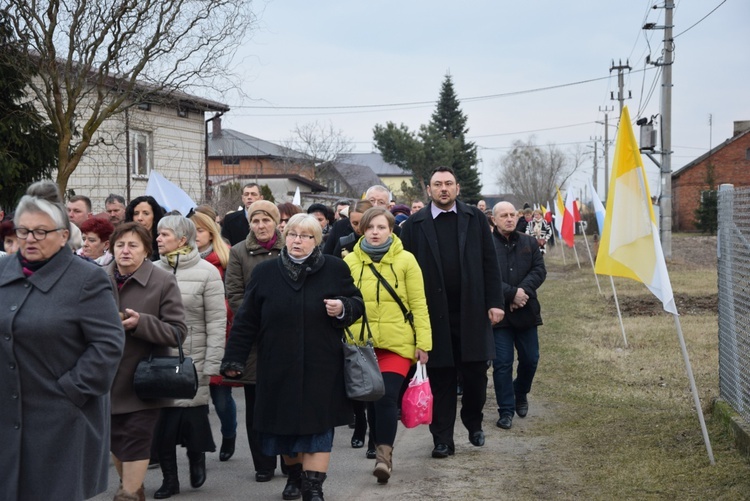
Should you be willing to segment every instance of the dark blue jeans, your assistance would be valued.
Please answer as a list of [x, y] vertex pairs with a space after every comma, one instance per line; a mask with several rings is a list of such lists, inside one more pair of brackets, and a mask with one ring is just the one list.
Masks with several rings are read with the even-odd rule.
[[[493, 378], [499, 414], [501, 415], [508, 414], [512, 416], [515, 411], [515, 397], [524, 397], [531, 389], [532, 382], [537, 368], [539, 357], [539, 347], [537, 326], [522, 330], [506, 327], [494, 329], [495, 353], [495, 359], [493, 363]], [[518, 364], [516, 380], [513, 380], [514, 347], [518, 354]]]
[[236, 405], [231, 392], [232, 386], [210, 385], [210, 395], [221, 424], [221, 433], [223, 438], [231, 438], [236, 436], [237, 421], [236, 420]]

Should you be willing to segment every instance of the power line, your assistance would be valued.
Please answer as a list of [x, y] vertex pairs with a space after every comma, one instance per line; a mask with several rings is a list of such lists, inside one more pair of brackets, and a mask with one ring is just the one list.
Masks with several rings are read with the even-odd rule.
[[673, 39], [678, 37], [690, 30], [694, 27], [699, 24], [712, 14], [720, 7], [725, 3], [726, 3], [726, 0], [722, 0], [722, 2], [718, 4], [715, 8], [710, 11], [704, 16], [692, 25], [686, 29], [676, 35], [673, 36]]
[[[399, 103], [379, 104], [347, 105], [323, 106], [302, 106], [242, 105], [232, 106], [233, 109], [259, 109], [282, 110], [347, 110], [362, 109], [433, 106], [438, 100], [432, 100], [428, 101], [423, 101]], [[461, 103], [465, 103], [507, 97], [541, 92], [590, 83], [598, 81], [611, 79], [611, 75], [588, 79], [548, 86], [496, 94], [469, 97], [460, 99]], [[646, 71], [646, 69], [634, 71]]]

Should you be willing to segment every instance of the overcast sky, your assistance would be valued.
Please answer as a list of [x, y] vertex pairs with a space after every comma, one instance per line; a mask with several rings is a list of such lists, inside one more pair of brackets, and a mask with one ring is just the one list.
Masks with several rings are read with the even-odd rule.
[[[629, 60], [632, 71], [625, 74], [625, 91], [633, 96], [626, 101], [633, 119], [660, 113], [661, 78], [659, 69], [645, 63], [646, 54], [652, 61], [662, 57], [663, 30], [642, 30], [646, 21], [664, 25], [664, 9], [652, 9], [653, 0], [604, 1], [576, 0], [476, 1], [370, 0], [278, 0], [255, 4], [261, 23], [238, 56], [237, 71], [243, 75], [245, 98], [228, 95], [217, 98], [233, 107], [223, 120], [224, 126], [277, 143], [290, 137], [294, 125], [317, 121], [330, 122], [352, 140], [356, 153], [373, 151], [372, 126], [390, 121], [414, 128], [429, 121], [446, 72], [450, 72], [463, 110], [468, 117], [469, 136], [480, 148], [483, 194], [499, 193], [501, 189], [496, 183], [500, 160], [514, 140], [526, 140], [533, 134], [538, 144], [556, 143], [560, 148], [593, 145], [593, 137], [604, 137], [604, 108], [609, 106], [610, 140], [614, 139], [620, 104], [609, 96], [618, 89], [616, 72], [610, 72], [610, 63]], [[750, 120], [750, 29], [750, 3], [746, 0], [677, 0], [674, 15], [675, 57], [673, 68], [673, 171], [731, 136], [733, 120]], [[644, 156], [653, 194], [658, 194], [658, 169]], [[574, 183], [582, 186], [593, 172], [590, 156]], [[599, 192], [603, 192], [604, 178], [600, 157]], [[331, 107], [327, 109], [289, 109], [283, 107]], [[368, 108], [364, 106], [390, 104], [399, 106]], [[713, 129], [709, 128], [709, 114], [713, 115]]]

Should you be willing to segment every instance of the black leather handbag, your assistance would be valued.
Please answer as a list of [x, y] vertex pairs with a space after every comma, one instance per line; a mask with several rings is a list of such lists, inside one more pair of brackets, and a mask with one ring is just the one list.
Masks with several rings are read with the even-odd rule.
[[191, 399], [195, 397], [198, 387], [198, 376], [192, 358], [184, 356], [181, 339], [179, 333], [175, 332], [178, 339], [178, 348], [179, 356], [153, 356], [153, 353], [147, 358], [141, 360], [136, 367], [133, 382], [135, 393], [141, 400], [164, 399]]

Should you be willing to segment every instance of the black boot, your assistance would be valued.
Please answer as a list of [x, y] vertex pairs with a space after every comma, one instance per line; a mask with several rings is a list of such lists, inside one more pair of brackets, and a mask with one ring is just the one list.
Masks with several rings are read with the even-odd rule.
[[291, 465], [287, 465], [288, 475], [287, 481], [281, 497], [285, 500], [293, 500], [300, 499], [302, 496], [301, 490], [302, 476], [302, 464], [299, 463]]
[[324, 501], [322, 485], [327, 477], [326, 473], [311, 471], [303, 471], [302, 476], [302, 491], [303, 501]]
[[229, 438], [223, 438], [222, 443], [220, 449], [219, 459], [223, 462], [229, 460], [233, 455], [235, 451], [235, 446], [236, 436]]
[[188, 451], [187, 456], [189, 460], [190, 476], [190, 482], [192, 487], [197, 488], [201, 487], [204, 483], [206, 479], [206, 474], [205, 453]]
[[176, 452], [173, 448], [170, 453], [163, 451], [160, 458], [160, 466], [163, 476], [163, 482], [161, 486], [154, 494], [154, 499], [165, 499], [180, 492], [176, 454]]

